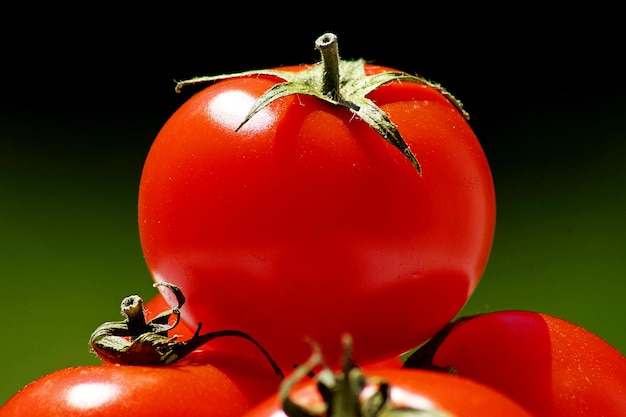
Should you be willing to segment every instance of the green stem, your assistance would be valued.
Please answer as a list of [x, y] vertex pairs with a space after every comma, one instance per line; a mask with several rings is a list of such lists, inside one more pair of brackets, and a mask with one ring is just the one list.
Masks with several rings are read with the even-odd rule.
[[322, 93], [327, 96], [336, 101], [339, 101], [340, 95], [339, 89], [340, 81], [340, 76], [339, 65], [340, 59], [338, 49], [337, 36], [332, 33], [327, 33], [322, 35], [316, 40], [315, 45], [321, 54], [323, 71], [323, 76]]

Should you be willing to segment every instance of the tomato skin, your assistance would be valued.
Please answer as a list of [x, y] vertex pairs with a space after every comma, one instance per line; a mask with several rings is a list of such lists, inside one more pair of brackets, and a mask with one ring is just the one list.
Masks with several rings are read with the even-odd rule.
[[23, 388], [11, 397], [0, 409], [0, 417], [27, 416], [69, 417], [74, 416], [117, 416], [126, 415], [138, 417], [171, 416], [190, 417], [194, 416], [237, 417], [263, 399], [276, 391], [280, 381], [269, 368], [257, 369], [256, 363], [248, 363], [235, 356], [213, 351], [196, 351], [173, 366], [155, 367], [114, 365], [86, 366], [63, 369], [41, 377]]
[[546, 314], [530, 311], [506, 310], [475, 316], [455, 327], [439, 347], [434, 355], [433, 364], [440, 366], [451, 366], [462, 376], [468, 377], [498, 389], [527, 407], [537, 417], [552, 417], [593, 416], [616, 417], [626, 415], [626, 358], [612, 346], [588, 330], [565, 320]]
[[[386, 369], [377, 367], [373, 369], [363, 368], [368, 377], [376, 376], [382, 378], [391, 385], [391, 397], [394, 405], [411, 407], [420, 409], [426, 407], [434, 407], [457, 417], [531, 417], [530, 413], [514, 401], [493, 389], [469, 379], [433, 371], [398, 369]], [[314, 384], [309, 380], [293, 388], [289, 397], [297, 403], [308, 407], [319, 406], [321, 400]], [[243, 417], [286, 417], [282, 409], [279, 396], [275, 395], [260, 403], [245, 413]]]
[[[253, 335], [285, 369], [305, 360], [310, 352], [305, 337], [316, 339], [331, 363], [341, 357], [340, 335], [349, 331], [360, 349], [357, 359], [362, 365], [400, 354], [427, 339], [454, 316], [466, 302], [481, 277], [491, 248], [495, 219], [495, 197], [490, 170], [480, 144], [463, 116], [435, 88], [404, 82], [385, 85], [369, 95], [395, 123], [423, 166], [421, 177], [405, 156], [345, 108], [335, 107], [308, 96], [291, 96], [275, 101], [234, 132], [257, 97], [278, 81], [267, 77], [247, 77], [218, 82], [195, 94], [174, 113], [158, 134], [145, 161], [139, 192], [139, 232], [146, 262], [155, 280], [173, 282], [185, 292], [188, 301], [181, 311], [189, 328], [202, 321], [204, 330], [235, 328]], [[371, 73], [389, 70], [369, 65], [365, 69]], [[280, 69], [301, 71], [305, 66]]]

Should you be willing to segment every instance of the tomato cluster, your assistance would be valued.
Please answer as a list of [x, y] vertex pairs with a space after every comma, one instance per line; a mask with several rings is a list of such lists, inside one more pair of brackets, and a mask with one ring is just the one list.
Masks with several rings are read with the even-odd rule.
[[177, 83], [177, 88], [207, 82], [212, 84], [195, 94], [170, 117], [156, 138], [145, 161], [138, 196], [139, 235], [147, 265], [161, 294], [145, 304], [139, 296], [126, 297], [120, 306], [125, 320], [103, 324], [92, 333], [90, 344], [104, 364], [56, 371], [26, 386], [0, 408], [0, 416], [160, 415], [241, 417], [306, 416], [376, 417], [398, 412], [429, 416], [626, 416], [626, 358], [611, 345], [577, 325], [536, 311], [502, 311], [454, 319], [477, 286], [489, 258], [495, 227], [495, 192], [489, 165], [460, 102], [438, 84], [386, 67], [339, 59], [335, 35], [326, 33], [315, 42], [323, 60], [318, 64], [197, 78]]

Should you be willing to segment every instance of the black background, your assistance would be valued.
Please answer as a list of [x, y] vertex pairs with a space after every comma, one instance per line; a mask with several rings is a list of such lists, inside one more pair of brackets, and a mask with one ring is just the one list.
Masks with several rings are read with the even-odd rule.
[[37, 10], [35, 14], [6, 13], [3, 27], [2, 106], [32, 115], [66, 118], [93, 118], [111, 122], [145, 118], [164, 119], [185, 99], [173, 93], [173, 80], [218, 73], [313, 62], [319, 59], [313, 45], [316, 37], [329, 30], [339, 35], [340, 53], [346, 59], [360, 58], [420, 75], [442, 84], [465, 103], [472, 116], [474, 129], [487, 132], [523, 111], [569, 108], [576, 102], [623, 99], [626, 81], [622, 59], [624, 35], [620, 27], [610, 22], [616, 18], [611, 10], [581, 11], [577, 14], [560, 11], [549, 14], [544, 10], [493, 10], [490, 16], [476, 10], [447, 15], [440, 10], [399, 9], [384, 13], [354, 14], [321, 12], [291, 12], [241, 6], [241, 10], [154, 9], [134, 14], [127, 10]]
[[[347, 59], [359, 58], [420, 75], [440, 83], [464, 103], [472, 118], [471, 123], [493, 164], [502, 164], [502, 168], [520, 169], [524, 153], [545, 145], [547, 155], [558, 150], [527, 137], [524, 143], [516, 143], [514, 138], [498, 137], [501, 129], [514, 123], [524, 124], [524, 114], [537, 114], [576, 119], [597, 107], [621, 105], [626, 97], [626, 82], [622, 52], [624, 37], [619, 25], [611, 23], [619, 16], [612, 10], [567, 10], [523, 9], [435, 8], [430, 10], [408, 5], [389, 6], [394, 10], [372, 10], [322, 4], [296, 10], [221, 4], [219, 9], [161, 6], [139, 11], [112, 8], [87, 10], [53, 7], [49, 10], [17, 11], [5, 14], [3, 41], [2, 90], [0, 109], [14, 117], [42, 118], [81, 123], [97, 123], [103, 127], [144, 125], [150, 134], [123, 145], [145, 149], [164, 121], [192, 93], [174, 94], [174, 80], [204, 75], [314, 62], [319, 59], [313, 40], [328, 30], [339, 35], [340, 54]], [[570, 144], [556, 141], [554, 146], [569, 152], [595, 145], [591, 142]], [[121, 144], [110, 141], [113, 150]]]

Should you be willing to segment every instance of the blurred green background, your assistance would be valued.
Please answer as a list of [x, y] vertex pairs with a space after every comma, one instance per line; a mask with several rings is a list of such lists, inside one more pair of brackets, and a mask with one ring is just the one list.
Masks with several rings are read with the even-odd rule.
[[172, 80], [195, 76], [317, 61], [314, 39], [328, 29], [338, 34], [343, 58], [364, 58], [439, 81], [464, 102], [492, 167], [498, 198], [497, 228], [491, 259], [480, 285], [462, 313], [511, 309], [529, 309], [553, 314], [583, 325], [626, 353], [626, 92], [625, 72], [615, 44], [623, 41], [610, 24], [589, 31], [575, 19], [530, 16], [519, 23], [468, 20], [401, 23], [396, 21], [365, 30], [340, 24], [311, 24], [255, 26], [233, 25], [217, 30], [206, 13], [173, 20], [168, 10], [147, 19], [113, 11], [95, 17], [86, 13], [79, 18], [24, 22], [20, 30], [38, 33], [34, 38], [3, 36], [3, 91], [0, 104], [0, 305], [3, 310], [0, 350], [0, 405], [26, 383], [62, 367], [99, 363], [86, 345], [92, 330], [102, 322], [120, 319], [118, 307], [122, 297], [136, 292], [147, 298], [155, 294], [142, 255], [136, 224], [136, 198], [143, 160], [162, 123], [190, 94], [175, 95]]

